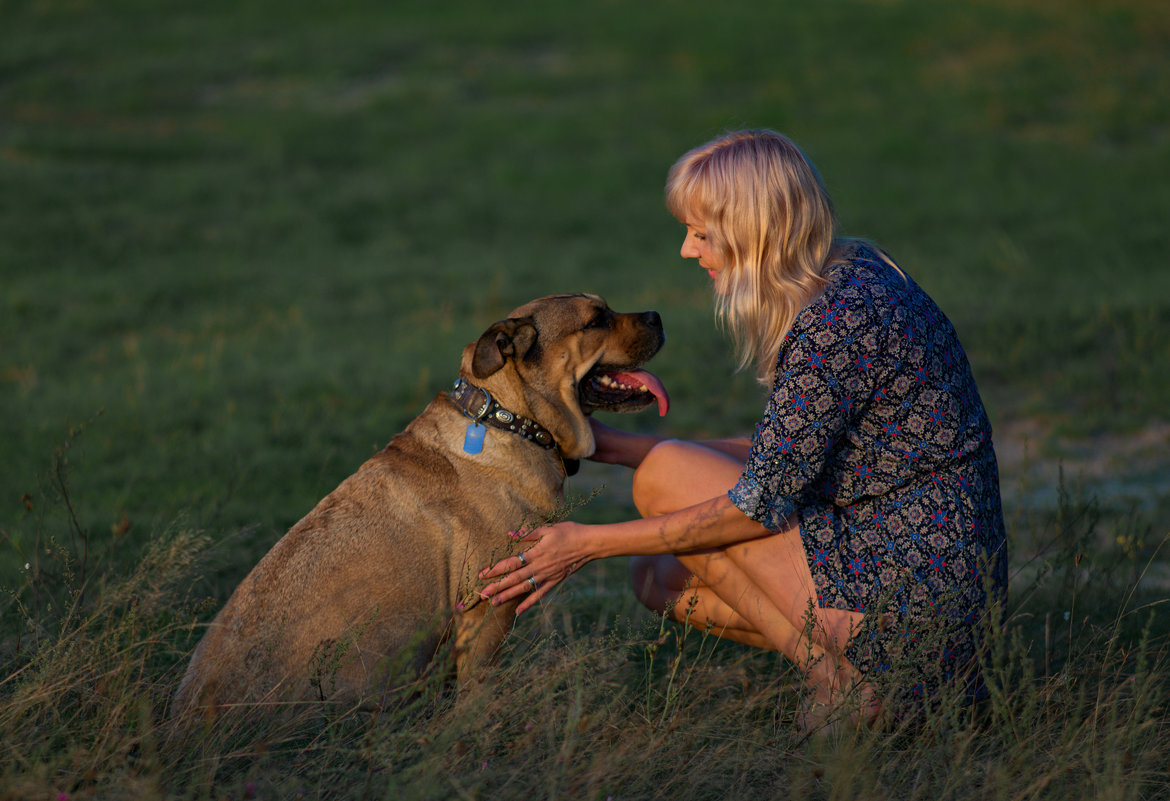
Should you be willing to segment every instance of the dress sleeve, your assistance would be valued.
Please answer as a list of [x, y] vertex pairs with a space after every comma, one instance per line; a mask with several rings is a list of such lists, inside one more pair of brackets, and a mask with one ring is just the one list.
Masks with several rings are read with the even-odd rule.
[[785, 529], [806, 492], [833, 495], [832, 479], [825, 474], [826, 463], [845, 435], [854, 413], [873, 393], [876, 368], [878, 320], [872, 300], [862, 292], [830, 292], [801, 312], [780, 349], [772, 394], [754, 433], [751, 450], [739, 482], [727, 493], [735, 506], [773, 532]]

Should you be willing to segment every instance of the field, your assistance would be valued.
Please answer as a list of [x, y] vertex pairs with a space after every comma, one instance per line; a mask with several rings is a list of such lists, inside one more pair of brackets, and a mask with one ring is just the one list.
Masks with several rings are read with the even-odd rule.
[[[0, 627], [0, 798], [502, 798], [1149, 799], [1170, 797], [1170, 413], [1170, 226], [1170, 7], [1138, 0], [829, 0], [820, 3], [578, 2], [300, 2], [0, 0]], [[444, 683], [428, 679], [393, 707], [171, 737], [165, 707], [203, 624], [282, 533], [455, 379], [461, 347], [524, 300], [560, 291], [596, 291], [620, 311], [658, 309], [669, 341], [652, 366], [673, 394], [672, 414], [607, 418], [607, 422], [689, 438], [741, 434], [758, 419], [764, 398], [714, 325], [707, 276], [677, 255], [683, 231], [661, 202], [666, 169], [687, 148], [736, 127], [772, 127], [793, 136], [817, 163], [836, 202], [843, 232], [876, 239], [931, 293], [959, 329], [994, 425], [1013, 557], [1008, 624], [991, 656], [992, 700], [972, 713], [938, 713], [921, 726], [803, 741], [794, 734], [795, 679], [784, 660], [663, 624], [633, 600], [622, 559], [591, 564], [516, 626], [494, 686], [458, 708]], [[586, 464], [569, 492], [591, 499], [572, 514], [593, 523], [633, 516], [627, 473]]]

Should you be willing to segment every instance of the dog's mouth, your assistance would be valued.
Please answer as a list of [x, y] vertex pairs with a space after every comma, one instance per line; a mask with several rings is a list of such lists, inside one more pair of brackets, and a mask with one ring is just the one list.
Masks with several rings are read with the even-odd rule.
[[661, 380], [651, 373], [641, 369], [609, 369], [599, 366], [590, 371], [580, 383], [579, 388], [582, 409], [588, 413], [596, 409], [617, 412], [631, 412], [641, 410], [657, 400], [660, 416], [665, 416], [669, 408], [669, 397]]

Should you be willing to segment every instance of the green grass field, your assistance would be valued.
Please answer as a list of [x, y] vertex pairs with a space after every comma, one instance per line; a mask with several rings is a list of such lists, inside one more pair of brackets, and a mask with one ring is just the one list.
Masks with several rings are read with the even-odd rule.
[[[1170, 414], [1170, 269], [1170, 7], [1136, 0], [725, 2], [373, 3], [0, 1], [0, 773], [0, 799], [113, 798], [1157, 798], [1170, 796], [1170, 608]], [[801, 743], [793, 734], [794, 679], [781, 659], [662, 625], [632, 599], [621, 560], [591, 565], [518, 626], [502, 662], [499, 689], [458, 710], [443, 685], [431, 682], [380, 715], [340, 713], [268, 729], [225, 728], [185, 742], [167, 738], [165, 706], [203, 623], [283, 532], [455, 379], [461, 347], [524, 300], [558, 291], [596, 291], [619, 310], [658, 309], [669, 339], [653, 366], [673, 393], [671, 416], [635, 415], [614, 422], [684, 437], [741, 434], [758, 418], [764, 398], [713, 325], [707, 276], [678, 257], [682, 231], [661, 203], [666, 168], [685, 150], [731, 128], [768, 126], [792, 135], [817, 163], [836, 201], [844, 232], [877, 239], [936, 299], [960, 330], [995, 427], [1014, 559], [1010, 624], [996, 655], [993, 701], [973, 716], [939, 715], [922, 728]], [[631, 516], [627, 475], [587, 464], [570, 491], [605, 490], [575, 516], [596, 522]]]

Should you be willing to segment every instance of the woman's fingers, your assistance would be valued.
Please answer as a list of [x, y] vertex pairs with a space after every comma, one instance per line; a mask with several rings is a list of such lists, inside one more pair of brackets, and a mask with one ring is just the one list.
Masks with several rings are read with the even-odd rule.
[[570, 541], [569, 532], [577, 530], [576, 524], [563, 523], [526, 532], [511, 532], [514, 540], [535, 543], [523, 553], [502, 559], [479, 574], [479, 578], [490, 581], [479, 593], [481, 597], [494, 605], [522, 598], [518, 613], [529, 608], [545, 596], [553, 587], [570, 574], [585, 560], [572, 547], [566, 548], [566, 543]]
[[525, 559], [521, 559], [520, 555], [516, 555], [501, 560], [491, 567], [480, 572], [478, 577], [481, 579], [489, 579], [508, 574], [525, 567], [526, 563]]
[[537, 589], [531, 592], [525, 600], [516, 608], [516, 615], [520, 614], [540, 601], [552, 588], [558, 582], [554, 581], [549, 581], [542, 585], [539, 585]]
[[536, 569], [527, 563], [527, 558], [516, 555], [502, 560], [478, 575], [482, 579], [497, 579], [480, 590], [481, 597], [496, 602], [498, 597], [499, 601], [507, 601], [526, 590], [530, 591], [534, 589], [529, 580], [536, 580]]
[[[478, 575], [479, 579], [488, 579], [503, 575], [523, 567], [527, 566], [527, 551], [513, 556], [505, 558], [488, 568], [480, 571]], [[533, 529], [528, 531], [517, 531], [509, 532], [509, 536], [516, 542], [539, 542], [542, 536], [539, 532], [543, 529]]]
[[509, 536], [515, 541], [520, 542], [534, 542], [539, 541], [542, 537], [543, 528], [534, 528], [527, 531], [519, 531], [509, 532]]
[[528, 608], [546, 594], [558, 581], [553, 579], [543, 582], [537, 579], [532, 571], [522, 569], [503, 576], [500, 580], [488, 585], [481, 590], [481, 596], [489, 600], [494, 606], [527, 595], [529, 596], [517, 611]]

